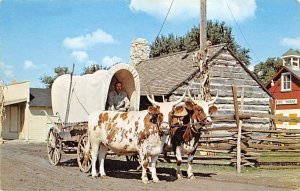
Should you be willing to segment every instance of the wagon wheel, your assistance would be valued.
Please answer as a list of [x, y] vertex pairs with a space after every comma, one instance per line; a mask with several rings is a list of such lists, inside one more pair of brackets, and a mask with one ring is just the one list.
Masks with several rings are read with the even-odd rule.
[[139, 155], [135, 154], [137, 155], [126, 156], [126, 159], [128, 163], [129, 161], [129, 165], [130, 165], [137, 169], [138, 171], [141, 167], [140, 162]]
[[91, 148], [88, 142], [88, 136], [86, 132], [84, 135], [82, 135], [79, 141], [77, 149], [77, 159], [78, 165], [81, 171], [86, 173], [90, 171], [91, 167], [91, 154], [90, 150]]
[[61, 140], [57, 132], [56, 132], [51, 128], [48, 133], [47, 140], [47, 149], [48, 157], [50, 164], [55, 166], [60, 162], [61, 156], [61, 149], [62, 147]]

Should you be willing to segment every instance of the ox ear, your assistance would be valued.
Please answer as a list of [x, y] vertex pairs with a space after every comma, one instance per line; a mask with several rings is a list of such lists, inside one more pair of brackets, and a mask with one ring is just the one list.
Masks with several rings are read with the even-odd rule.
[[193, 107], [194, 105], [192, 101], [186, 101], [185, 104], [186, 109], [191, 110], [189, 111], [193, 110]]
[[153, 113], [159, 113], [159, 109], [153, 106], [149, 106], [148, 108], [148, 112], [151, 113], [155, 114]]
[[218, 111], [217, 107], [213, 105], [214, 106], [209, 107], [209, 115], [210, 115]]
[[183, 117], [187, 115], [188, 113], [185, 108], [184, 106], [176, 106], [174, 109], [174, 116], [179, 117]]

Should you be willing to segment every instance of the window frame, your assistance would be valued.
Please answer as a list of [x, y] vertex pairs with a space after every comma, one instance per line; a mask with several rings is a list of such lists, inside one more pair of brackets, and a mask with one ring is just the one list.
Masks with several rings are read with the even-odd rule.
[[[291, 60], [291, 66], [294, 67], [299, 67], [299, 58], [295, 57], [292, 57]], [[294, 65], [295, 64], [297, 65]]]
[[[292, 76], [290, 72], [284, 72], [286, 73], [282, 73], [281, 76], [281, 92], [285, 92], [292, 91]], [[288, 89], [284, 88], [284, 83], [286, 83], [284, 80], [285, 76], [289, 76], [288, 75], [290, 76], [290, 82], [289, 80], [290, 86], [290, 88]]]

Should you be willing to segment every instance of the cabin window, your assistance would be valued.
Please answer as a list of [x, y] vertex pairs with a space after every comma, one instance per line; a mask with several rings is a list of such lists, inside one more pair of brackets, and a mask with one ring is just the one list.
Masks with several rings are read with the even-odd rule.
[[299, 58], [297, 58], [293, 57], [292, 60], [292, 66], [300, 67], [299, 66]]
[[289, 73], [282, 73], [281, 80], [281, 91], [291, 91], [291, 74]]
[[291, 64], [291, 58], [284, 58], [283, 61], [283, 66], [290, 66]]

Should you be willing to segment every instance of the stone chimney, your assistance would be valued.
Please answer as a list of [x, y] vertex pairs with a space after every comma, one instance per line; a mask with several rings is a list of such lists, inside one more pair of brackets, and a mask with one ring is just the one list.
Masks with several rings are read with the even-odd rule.
[[149, 59], [150, 49], [150, 48], [146, 39], [139, 38], [132, 40], [130, 55], [130, 64], [135, 67], [137, 65], [144, 60], [145, 60]]

